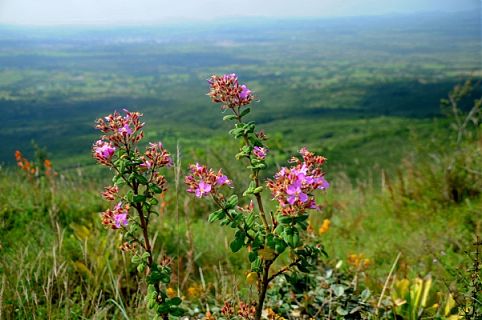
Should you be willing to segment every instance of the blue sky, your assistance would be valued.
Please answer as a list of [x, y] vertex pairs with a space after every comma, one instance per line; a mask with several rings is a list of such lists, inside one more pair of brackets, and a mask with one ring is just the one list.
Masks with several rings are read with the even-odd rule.
[[245, 17], [323, 17], [388, 14], [393, 13], [405, 13], [435, 11], [447, 11], [480, 10], [480, 0], [241, 0], [237, 1], [221, 0], [0, 0], [0, 24], [43, 25], [56, 25], [60, 24], [79, 25], [86, 25], [145, 24], [152, 24], [204, 20], [214, 20]]

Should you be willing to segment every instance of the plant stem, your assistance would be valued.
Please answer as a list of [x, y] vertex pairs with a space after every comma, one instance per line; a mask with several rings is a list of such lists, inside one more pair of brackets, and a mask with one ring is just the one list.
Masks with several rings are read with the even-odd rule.
[[289, 265], [284, 267], [277, 272], [271, 276], [269, 277], [268, 282], [270, 282], [276, 278], [278, 276], [290, 270], [290, 268], [294, 266], [300, 262], [302, 260], [298, 258], [299, 259], [297, 259], [289, 264]]
[[265, 264], [263, 270], [263, 277], [261, 281], [261, 287], [258, 293], [258, 303], [256, 307], [256, 309], [255, 320], [260, 320], [262, 315], [263, 307], [266, 294], [269, 283], [269, 270], [271, 266], [272, 262], [273, 261], [265, 261]]
[[[270, 228], [265, 215], [264, 208], [262, 201], [262, 199], [259, 193], [255, 193], [255, 197], [258, 205], [259, 213], [266, 231], [268, 233], [270, 232]], [[260, 185], [259, 177], [258, 176], [259, 170], [255, 169], [252, 169], [252, 179], [255, 183], [257, 189]], [[248, 134], [244, 133], [243, 136], [245, 146], [250, 147], [251, 145], [249, 141]], [[239, 112], [234, 109], [233, 110], [233, 111], [237, 117], [237, 121], [241, 124], [242, 122], [242, 117], [241, 117]], [[251, 163], [251, 155], [249, 155], [248, 158]]]
[[[141, 226], [143, 232], [144, 242], [144, 247], [145, 251], [149, 253], [148, 261], [149, 265], [149, 269], [151, 269], [153, 264], [152, 252], [148, 234], [148, 222], [147, 222], [143, 211], [142, 204], [138, 203], [135, 206], [140, 218]], [[138, 195], [139, 193], [139, 186], [137, 182], [133, 182], [133, 189], [134, 195]]]

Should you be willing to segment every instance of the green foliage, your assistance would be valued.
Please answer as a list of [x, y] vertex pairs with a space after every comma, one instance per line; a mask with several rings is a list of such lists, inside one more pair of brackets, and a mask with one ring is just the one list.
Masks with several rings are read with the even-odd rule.
[[269, 292], [267, 302], [275, 313], [287, 319], [291, 318], [300, 319], [308, 318], [345, 319], [372, 319], [375, 313], [375, 309], [373, 303], [374, 298], [372, 292], [367, 288], [363, 288], [357, 287], [356, 281], [350, 273], [343, 271], [338, 267], [318, 266], [316, 273], [301, 274], [297, 273], [281, 277], [274, 282], [273, 287]]

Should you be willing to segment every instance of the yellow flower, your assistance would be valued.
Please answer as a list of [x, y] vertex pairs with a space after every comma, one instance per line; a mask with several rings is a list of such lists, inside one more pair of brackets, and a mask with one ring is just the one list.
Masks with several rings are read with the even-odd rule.
[[319, 229], [319, 234], [321, 235], [327, 232], [329, 229], [331, 222], [329, 219], [324, 219], [322, 224]]
[[196, 287], [189, 287], [187, 290], [188, 296], [192, 298], [198, 296], [200, 292], [199, 291]]
[[176, 296], [177, 294], [176, 295], [176, 290], [170, 287], [168, 289], [167, 287], [166, 293], [168, 297], [172, 298]]
[[348, 264], [349, 264], [358, 269], [365, 269], [371, 264], [371, 260], [367, 258], [365, 258], [363, 254], [350, 254], [347, 259]]
[[287, 320], [281, 316], [280, 316], [274, 312], [271, 308], [268, 308], [263, 311], [263, 315], [267, 317], [267, 319], [272, 320]]

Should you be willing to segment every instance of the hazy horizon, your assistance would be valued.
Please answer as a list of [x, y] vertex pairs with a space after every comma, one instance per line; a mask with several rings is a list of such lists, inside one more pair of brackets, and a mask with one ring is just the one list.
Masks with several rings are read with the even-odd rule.
[[262, 3], [258, 3], [254, 0], [245, 0], [241, 7], [218, 0], [211, 0], [202, 2], [194, 0], [183, 0], [173, 3], [165, 1], [147, 0], [141, 0], [134, 3], [127, 0], [86, 0], [82, 1], [74, 0], [47, 0], [40, 2], [33, 0], [0, 0], [0, 25], [23, 26], [57, 26], [61, 25], [82, 26], [122, 26], [196, 23], [201, 22], [223, 22], [248, 18], [288, 19], [293, 18], [326, 18], [360, 16], [378, 16], [383, 15], [440, 12], [455, 12], [473, 10], [480, 10], [480, 2], [476, 0], [425, 0], [421, 1], [411, 0], [400, 1], [390, 0], [368, 0], [364, 1], [348, 0], [341, 2], [337, 0], [301, 0], [296, 2], [267, 0]]

